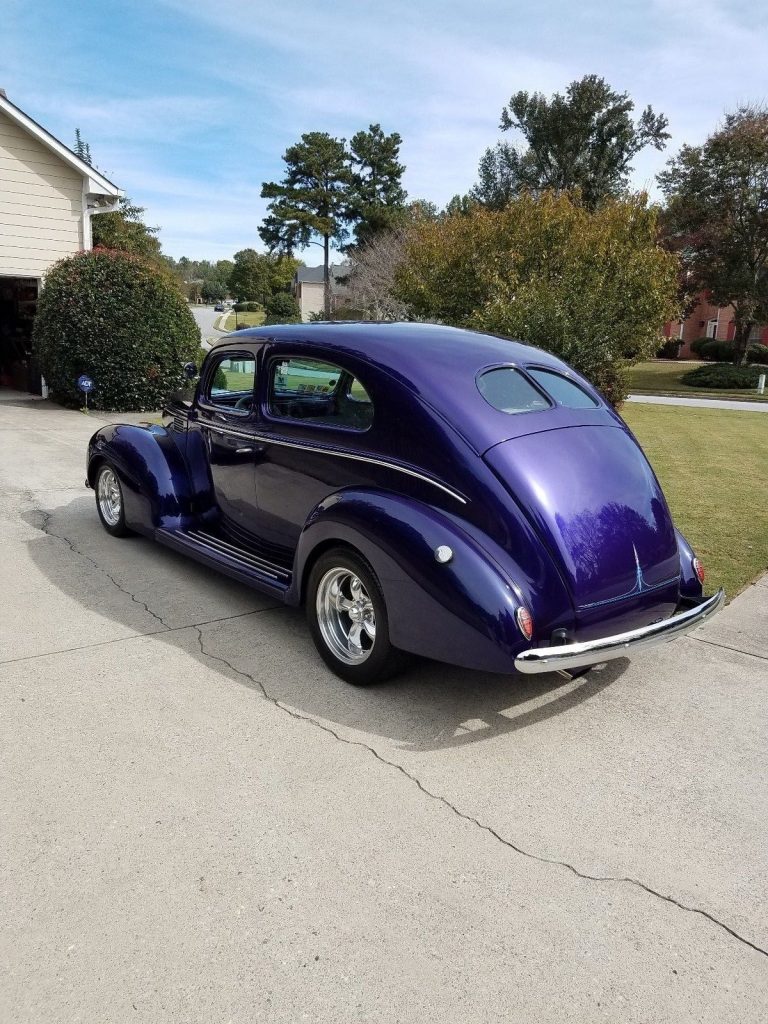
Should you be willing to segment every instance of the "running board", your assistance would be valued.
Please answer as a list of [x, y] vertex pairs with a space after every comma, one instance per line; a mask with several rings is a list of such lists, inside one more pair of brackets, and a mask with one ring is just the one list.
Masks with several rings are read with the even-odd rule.
[[181, 530], [158, 529], [154, 532], [156, 540], [177, 551], [193, 558], [247, 584], [283, 596], [289, 588], [292, 580], [291, 572], [231, 543], [199, 529]]

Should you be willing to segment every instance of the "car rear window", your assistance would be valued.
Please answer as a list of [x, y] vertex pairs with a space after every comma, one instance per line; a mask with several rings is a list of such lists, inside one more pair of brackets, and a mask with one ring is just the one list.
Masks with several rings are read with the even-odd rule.
[[599, 403], [578, 385], [571, 380], [554, 371], [531, 367], [526, 370], [532, 378], [543, 387], [547, 394], [559, 404], [571, 408], [596, 408]]
[[550, 407], [550, 403], [540, 391], [517, 369], [510, 367], [501, 367], [487, 371], [478, 377], [477, 383], [481, 394], [490, 405], [501, 411], [512, 414], [545, 409]]

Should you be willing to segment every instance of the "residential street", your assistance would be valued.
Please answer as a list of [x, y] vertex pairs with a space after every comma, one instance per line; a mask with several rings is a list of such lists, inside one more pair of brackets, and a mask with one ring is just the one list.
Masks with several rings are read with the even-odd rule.
[[214, 324], [223, 314], [215, 312], [212, 306], [201, 306], [192, 304], [189, 308], [201, 332], [201, 338], [203, 343], [214, 340], [221, 337], [221, 333], [214, 328]]
[[484, 675], [424, 661], [388, 685], [352, 688], [329, 673], [316, 654], [302, 616], [145, 539], [111, 539], [99, 525], [92, 492], [84, 488], [86, 440], [105, 418], [70, 412], [17, 393], [0, 390], [0, 568], [4, 597], [0, 619], [0, 1021], [36, 1024], [314, 1022], [659, 1024], [666, 1021], [763, 1024], [768, 1000], [768, 578], [749, 589], [698, 633], [569, 682], [558, 676], [519, 678]]

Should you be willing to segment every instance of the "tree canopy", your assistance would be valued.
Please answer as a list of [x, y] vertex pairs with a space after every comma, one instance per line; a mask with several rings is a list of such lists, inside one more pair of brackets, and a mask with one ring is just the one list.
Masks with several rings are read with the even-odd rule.
[[526, 192], [512, 201], [503, 211], [491, 211], [479, 205], [469, 211], [414, 225], [408, 235], [404, 255], [395, 272], [395, 295], [407, 304], [413, 316], [515, 337], [555, 353], [581, 371], [615, 403], [625, 398], [627, 365], [655, 353], [664, 323], [676, 314], [677, 256], [663, 250], [657, 242], [657, 212], [642, 195], [621, 200], [607, 200], [594, 213], [566, 193], [545, 192], [538, 197]]
[[264, 253], [258, 253], [254, 249], [248, 248], [236, 253], [228, 279], [228, 291], [242, 301], [256, 301], [265, 305], [273, 294], [288, 291], [300, 261], [290, 256]]
[[371, 239], [378, 232], [392, 228], [398, 220], [403, 210], [407, 194], [402, 187], [401, 181], [405, 168], [398, 160], [402, 138], [397, 132], [386, 135], [379, 124], [372, 124], [367, 131], [360, 131], [353, 136], [350, 145], [350, 162], [352, 174], [349, 187], [348, 218], [354, 225], [355, 243], [360, 244]]
[[684, 146], [658, 177], [667, 202], [664, 221], [668, 240], [681, 254], [689, 288], [707, 290], [716, 305], [733, 305], [735, 322], [734, 364], [746, 361], [751, 327], [768, 319], [768, 110], [752, 107], [744, 107], [726, 116], [721, 128], [709, 137], [702, 146]]
[[585, 206], [593, 210], [606, 198], [618, 196], [626, 188], [633, 158], [648, 145], [661, 150], [669, 137], [666, 116], [655, 114], [649, 105], [635, 122], [630, 118], [635, 105], [626, 93], [616, 93], [600, 76], [589, 75], [568, 85], [565, 95], [556, 92], [550, 100], [540, 93], [516, 92], [502, 111], [500, 127], [503, 132], [518, 131], [526, 143], [523, 149], [503, 141], [486, 151], [480, 161], [479, 180], [472, 193], [474, 198], [493, 209], [502, 209], [510, 199], [525, 189], [536, 193], [546, 190], [567, 191], [579, 190]]

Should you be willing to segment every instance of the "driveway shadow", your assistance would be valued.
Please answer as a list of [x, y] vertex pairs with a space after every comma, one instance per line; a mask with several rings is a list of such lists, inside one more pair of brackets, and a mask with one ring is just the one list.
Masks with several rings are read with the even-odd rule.
[[[572, 682], [554, 674], [535, 676], [507, 676], [477, 672], [416, 658], [406, 672], [385, 684], [362, 688], [348, 685], [329, 672], [316, 653], [300, 610], [287, 608], [176, 553], [143, 538], [113, 539], [100, 527], [92, 496], [85, 495], [57, 508], [28, 514], [24, 520], [41, 532], [28, 541], [31, 559], [50, 584], [86, 609], [140, 633], [152, 633], [158, 641], [173, 645], [241, 684], [245, 684], [303, 715], [340, 727], [390, 739], [404, 749], [423, 752], [461, 747], [537, 726], [590, 700], [620, 678], [629, 662], [619, 659]], [[93, 579], [90, 585], [82, 584], [85, 569]]]

